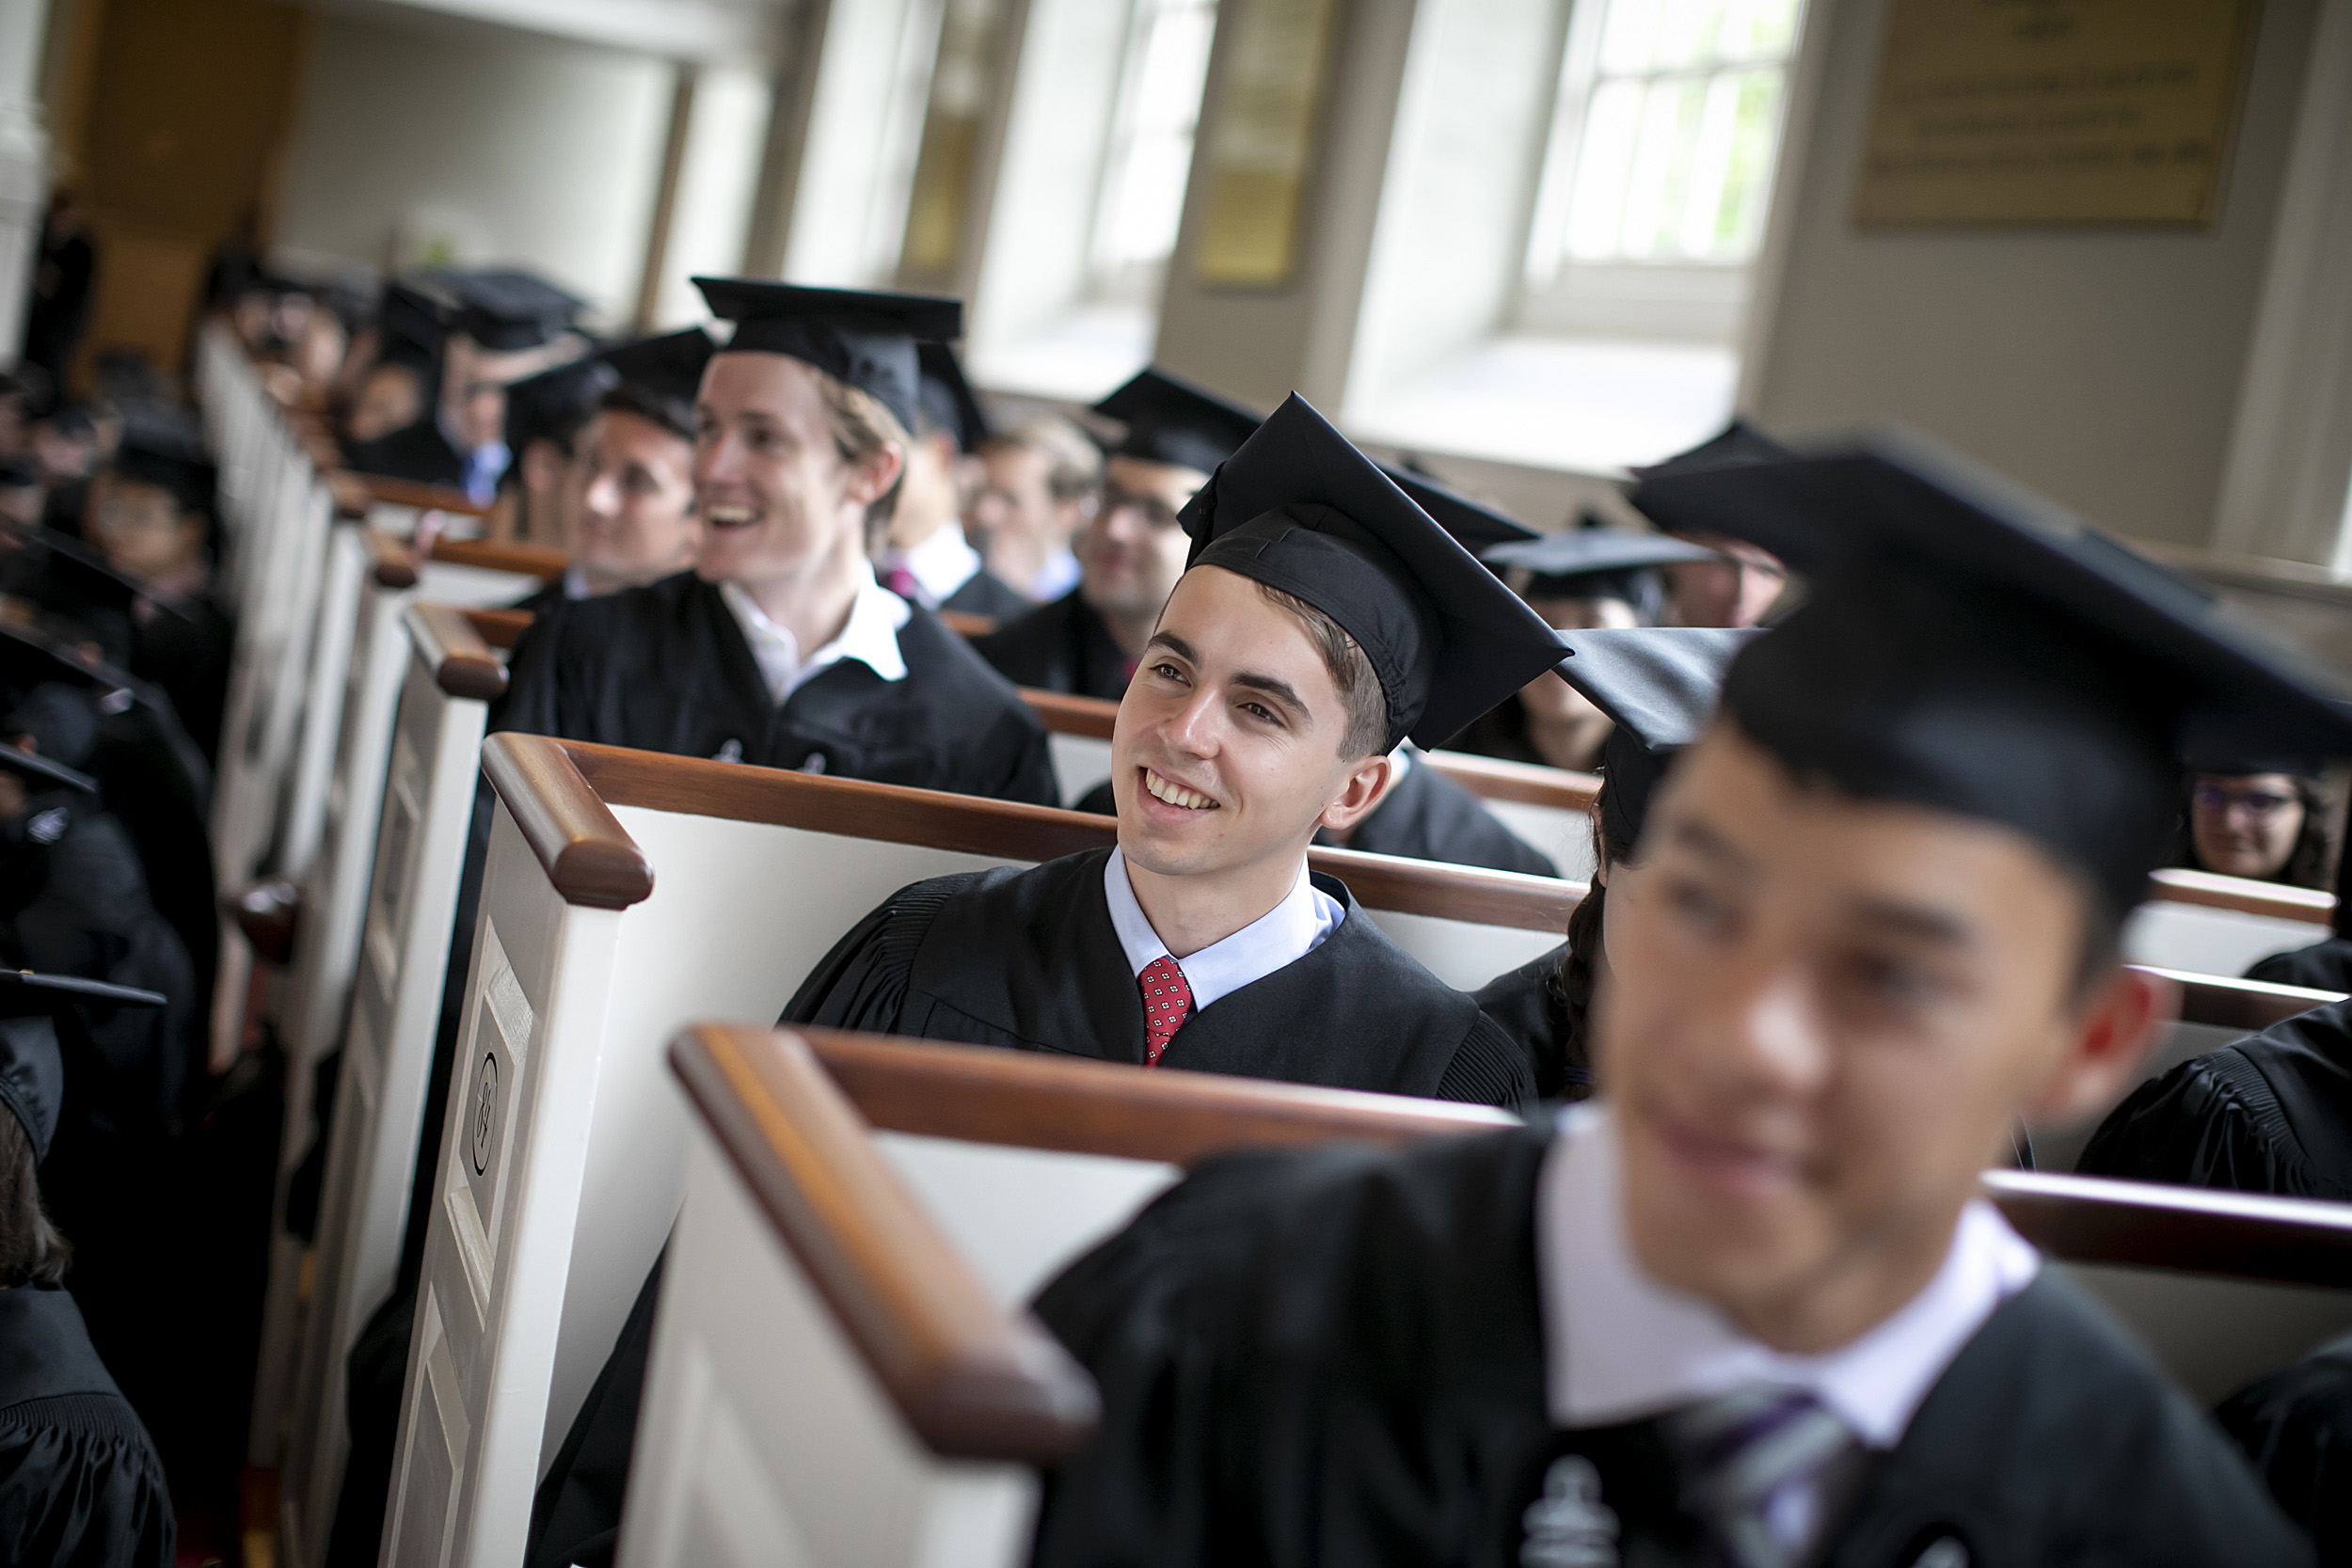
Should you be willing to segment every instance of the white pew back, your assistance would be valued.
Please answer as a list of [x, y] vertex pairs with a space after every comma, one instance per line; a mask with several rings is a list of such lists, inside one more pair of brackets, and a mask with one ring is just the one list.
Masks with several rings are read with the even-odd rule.
[[[973, 1520], [952, 1551], [918, 1557], [903, 1522], [930, 1515], [977, 1456], [969, 1444], [930, 1441], [869, 1347], [872, 1297], [821, 1277], [831, 1259], [796, 1219], [886, 1190], [887, 1204], [910, 1197], [1005, 1314], [1206, 1153], [1225, 1148], [1350, 1139], [1395, 1142], [1467, 1130], [1476, 1113], [1410, 1101], [1354, 1105], [1316, 1091], [1172, 1073], [1147, 1076], [1082, 1062], [970, 1052], [864, 1037], [702, 1025], [675, 1041], [671, 1059], [697, 1111], [697, 1152], [664, 1283], [622, 1532], [621, 1560], [642, 1568], [714, 1560], [702, 1543], [768, 1539], [822, 1543], [806, 1562], [997, 1564], [1021, 1560], [1034, 1496], [1013, 1477], [993, 1477], [993, 1517]], [[2352, 1210], [2001, 1172], [1986, 1179], [1995, 1202], [2061, 1267], [2121, 1312], [2195, 1397], [2209, 1401], [2352, 1323]], [[846, 1390], [888, 1438], [889, 1465], [867, 1463], [850, 1488], [828, 1467], [823, 1444], [832, 1414], [790, 1397], [811, 1385]], [[898, 1182], [883, 1181], [870, 1156], [832, 1167], [809, 1154], [846, 1142], [845, 1126], [868, 1125]], [[820, 1064], [848, 1104], [813, 1080]]]
[[[500, 797], [432, 1215], [389, 1528], [392, 1560], [435, 1560], [447, 1528], [450, 1562], [507, 1561], [519, 1547], [538, 1464], [570, 1422], [676, 1212], [684, 1123], [660, 1072], [659, 1042], [690, 1019], [715, 1010], [774, 1018], [818, 958], [866, 911], [907, 881], [961, 869], [1030, 862], [1111, 842], [1110, 820], [878, 785], [513, 736], [493, 736], [485, 766]], [[1551, 945], [1581, 888], [1553, 879], [1321, 851], [1317, 863], [1343, 875], [1373, 918], [1452, 984], [1473, 984]]]
[[2327, 938], [2335, 899], [2325, 892], [2169, 868], [2152, 878], [2152, 897], [2136, 911], [2124, 934], [2126, 958], [2154, 967], [2228, 976], [2240, 975], [2263, 958], [2313, 944]]
[[[327, 1128], [310, 1299], [299, 1323], [266, 1323], [262, 1383], [257, 1393], [257, 1440], [264, 1394], [285, 1402], [280, 1538], [289, 1561], [322, 1561], [346, 1454], [344, 1359], [369, 1315], [390, 1291], [397, 1273], [421, 1111], [443, 986], [488, 702], [504, 689], [504, 670], [458, 610], [411, 604], [398, 627], [403, 662], [396, 714], [389, 733], [389, 770], [370, 793], [373, 832], [363, 862], [356, 832], [347, 847], [359, 907], [344, 910], [356, 959], [342, 966], [348, 1007], [332, 1126]], [[279, 1234], [278, 1264], [304, 1268], [293, 1239]]]

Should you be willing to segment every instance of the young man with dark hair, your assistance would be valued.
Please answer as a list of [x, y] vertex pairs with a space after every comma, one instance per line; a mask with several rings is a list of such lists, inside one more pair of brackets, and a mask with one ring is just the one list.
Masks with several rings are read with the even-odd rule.
[[1402, 1150], [1247, 1156], [1209, 1163], [1044, 1291], [1038, 1311], [1098, 1380], [1104, 1411], [1095, 1437], [1047, 1479], [1035, 1563], [1834, 1564], [1843, 1568], [2100, 1562], [2297, 1564], [2311, 1555], [2239, 1457], [2101, 1308], [2042, 1263], [1979, 1193], [2019, 1120], [2080, 1114], [2133, 1074], [2165, 1007], [2161, 982], [2117, 963], [2118, 932], [2167, 847], [2173, 756], [2202, 731], [2340, 756], [2352, 734], [2322, 677], [2221, 622], [2203, 594], [1954, 458], [1892, 446], [1645, 482], [1643, 508], [1681, 530], [1743, 533], [1810, 576], [1813, 597], [1734, 660], [1718, 714], [1649, 804], [1639, 880], [1613, 892], [1596, 1034], [1600, 1099], [1521, 1131]]
[[[1194, 561], [1168, 603], [1121, 705], [1112, 743], [1120, 842], [1030, 868], [936, 878], [903, 889], [847, 935], [800, 989], [786, 1021], [1322, 1085], [1504, 1104], [1526, 1098], [1523, 1057], [1467, 997], [1442, 984], [1381, 933], [1336, 879], [1309, 873], [1306, 851], [1318, 827], [1352, 825], [1378, 797], [1404, 736], [1445, 733], [1560, 656], [1550, 630], [1304, 402], [1294, 397], [1238, 449], [1184, 513]], [[590, 1560], [616, 1529], [652, 1322], [658, 1267], [540, 1489], [529, 1568]]]
[[1258, 416], [1158, 369], [1149, 367], [1093, 406], [1092, 412], [1121, 423], [1121, 436], [1104, 459], [1102, 493], [1073, 538], [1080, 580], [1069, 592], [974, 642], [991, 664], [1020, 686], [1117, 701], [1123, 695], [1169, 594], [1186, 566], [1190, 542], [1177, 517], [1215, 469], [1258, 428]]
[[1023, 614], [1031, 602], [987, 569], [966, 536], [961, 520], [965, 500], [982, 467], [977, 449], [991, 436], [987, 417], [952, 348], [945, 343], [918, 343], [920, 382], [898, 502], [875, 554], [878, 573], [893, 593], [925, 608], [1000, 621]]
[[1033, 603], [1056, 599], [1075, 584], [1079, 570], [1069, 544], [1090, 514], [1103, 468], [1099, 451], [1086, 435], [1060, 414], [1036, 413], [992, 431], [979, 444], [980, 482], [966, 518], [967, 531], [993, 575]]

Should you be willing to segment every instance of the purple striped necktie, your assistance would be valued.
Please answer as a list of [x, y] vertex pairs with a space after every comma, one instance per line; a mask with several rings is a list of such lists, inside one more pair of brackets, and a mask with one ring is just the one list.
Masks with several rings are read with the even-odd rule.
[[1823, 1523], [1823, 1481], [1833, 1466], [1856, 1449], [1854, 1436], [1842, 1421], [1805, 1389], [1757, 1384], [1675, 1412], [1661, 1424], [1681, 1463], [1685, 1500], [1706, 1524], [1717, 1552], [1727, 1568], [1789, 1568], [1805, 1560]]

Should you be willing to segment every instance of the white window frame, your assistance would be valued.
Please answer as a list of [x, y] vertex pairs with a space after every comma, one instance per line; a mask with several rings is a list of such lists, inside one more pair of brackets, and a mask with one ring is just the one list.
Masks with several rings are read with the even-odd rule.
[[[1115, 187], [1125, 174], [1128, 155], [1137, 135], [1137, 119], [1151, 24], [1158, 19], [1146, 13], [1177, 7], [1206, 11], [1212, 42], [1221, 0], [1128, 0], [1125, 29], [1121, 46], [1121, 77], [1105, 135], [1089, 224], [1089, 261], [1082, 303], [1156, 310], [1177, 234], [1171, 222], [1169, 249], [1152, 261], [1111, 260], [1106, 254], [1107, 226], [1115, 220]], [[1193, 97], [1189, 137], [1197, 143], [1206, 86], [1208, 47], [1204, 47], [1200, 83]], [[1181, 214], [1186, 192], [1181, 187], [1175, 194], [1171, 218]]]
[[1578, 261], [1569, 254], [1568, 232], [1582, 142], [1595, 92], [1603, 83], [1599, 52], [1610, 8], [1628, 0], [1573, 0], [1549, 130], [1540, 159], [1523, 252], [1526, 261], [1513, 320], [1518, 330], [1537, 335], [1698, 343], [1735, 347], [1740, 340], [1773, 185], [1780, 172], [1807, 0], [1799, 0], [1785, 52], [1746, 60], [1716, 59], [1698, 66], [1662, 69], [1634, 74], [1650, 82], [1772, 65], [1781, 72], [1779, 98], [1746, 256], [1718, 261], [1689, 258]]

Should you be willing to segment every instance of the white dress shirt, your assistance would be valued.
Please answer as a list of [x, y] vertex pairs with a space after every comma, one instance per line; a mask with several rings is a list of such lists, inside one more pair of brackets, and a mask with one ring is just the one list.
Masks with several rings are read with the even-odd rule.
[[1537, 1199], [1537, 1231], [1550, 1415], [1563, 1427], [1585, 1427], [1644, 1418], [1759, 1382], [1804, 1388], [1837, 1416], [1862, 1442], [1878, 1449], [1894, 1448], [1935, 1381], [2002, 1301], [2030, 1282], [2041, 1258], [1987, 1202], [1978, 1198], [1964, 1209], [1941, 1269], [1913, 1299], [1860, 1338], [1834, 1351], [1805, 1356], [1782, 1354], [1747, 1338], [1708, 1304], [1661, 1285], [1642, 1271], [1626, 1234], [1616, 1129], [1611, 1109], [1595, 1101], [1564, 1112], [1541, 1177]]
[[[1564, 1112], [1538, 1183], [1536, 1223], [1549, 1415], [1556, 1425], [1572, 1429], [1645, 1418], [1758, 1383], [1800, 1388], [1838, 1418], [1856, 1440], [1876, 1450], [1894, 1448], [1936, 1381], [2002, 1301], [2031, 1281], [2041, 1256], [1983, 1199], [1965, 1207], [1939, 1272], [1908, 1303], [1854, 1340], [1834, 1351], [1804, 1356], [1781, 1353], [1745, 1337], [1708, 1303], [1661, 1285], [1643, 1272], [1625, 1231], [1619, 1146], [1613, 1114], [1594, 1101]], [[1809, 1541], [1819, 1521], [1819, 1496], [1799, 1491], [1767, 1527], [1786, 1544]]]
[[934, 609], [968, 582], [982, 568], [982, 558], [970, 545], [960, 523], [948, 522], [909, 550], [888, 552], [883, 562], [885, 569], [901, 569], [911, 575]]
[[1048, 603], [1059, 598], [1077, 586], [1082, 571], [1073, 552], [1065, 546], [1044, 562], [1035, 578], [1020, 591], [1038, 603]]
[[771, 620], [739, 585], [731, 581], [721, 584], [721, 594], [737, 620], [772, 701], [781, 705], [801, 685], [845, 657], [863, 661], [885, 681], [903, 680], [907, 672], [896, 635], [913, 614], [904, 601], [877, 583], [870, 564], [860, 561], [857, 591], [849, 618], [839, 635], [803, 660], [794, 633]]
[[[1192, 955], [1175, 960], [1192, 994], [1196, 1011], [1312, 952], [1344, 921], [1344, 906], [1313, 885], [1303, 858], [1295, 883], [1278, 905], [1251, 924]], [[1171, 955], [1137, 903], [1120, 851], [1114, 847], [1104, 865], [1104, 889], [1111, 918], [1132, 973], [1137, 976], [1158, 958]]]

